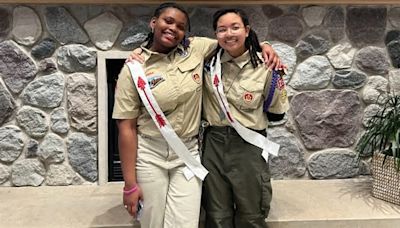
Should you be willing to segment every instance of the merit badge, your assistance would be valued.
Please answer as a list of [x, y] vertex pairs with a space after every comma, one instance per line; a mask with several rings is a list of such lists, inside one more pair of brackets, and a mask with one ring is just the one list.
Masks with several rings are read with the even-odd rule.
[[201, 79], [199, 75], [200, 74], [195, 73], [197, 74], [192, 75], [193, 80], [198, 84], [202, 83], [201, 82]]
[[150, 88], [151, 89], [155, 88], [158, 85], [162, 82], [166, 80], [160, 75], [153, 75], [147, 78]]
[[245, 92], [243, 96], [244, 101], [247, 103], [251, 103], [253, 100], [254, 96], [253, 94], [249, 92]]
[[277, 83], [277, 87], [279, 90], [283, 90], [285, 87], [284, 77], [285, 73], [283, 70], [280, 70], [277, 72], [279, 76]]

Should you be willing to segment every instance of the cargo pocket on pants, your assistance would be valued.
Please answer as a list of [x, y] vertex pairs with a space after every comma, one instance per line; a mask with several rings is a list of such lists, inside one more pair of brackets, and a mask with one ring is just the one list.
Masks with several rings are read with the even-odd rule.
[[267, 172], [263, 172], [265, 173], [261, 173], [261, 183], [262, 187], [261, 198], [261, 209], [265, 217], [266, 218], [267, 218], [270, 210], [270, 205], [272, 198], [272, 188], [270, 178], [270, 174]]

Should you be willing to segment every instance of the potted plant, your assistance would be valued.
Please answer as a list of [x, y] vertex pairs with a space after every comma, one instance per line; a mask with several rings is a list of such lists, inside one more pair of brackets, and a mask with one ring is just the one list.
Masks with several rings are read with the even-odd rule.
[[400, 95], [390, 94], [384, 100], [380, 110], [369, 120], [365, 132], [360, 139], [356, 147], [356, 151], [361, 155], [372, 155], [372, 168], [373, 184], [372, 193], [374, 197], [393, 203], [400, 205], [400, 132]]

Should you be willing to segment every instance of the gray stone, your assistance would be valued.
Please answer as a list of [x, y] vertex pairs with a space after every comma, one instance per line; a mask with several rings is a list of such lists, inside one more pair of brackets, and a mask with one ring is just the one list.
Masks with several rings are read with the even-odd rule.
[[27, 106], [23, 106], [18, 112], [16, 118], [17, 121], [19, 126], [29, 135], [34, 138], [41, 138], [47, 133], [48, 129], [48, 124], [46, 116], [46, 114], [42, 111], [36, 108], [31, 107]]
[[46, 185], [51, 186], [65, 186], [70, 185], [73, 183], [75, 176], [76, 176], [74, 171], [68, 166], [63, 164], [51, 164], [49, 166], [45, 181]]
[[329, 31], [331, 39], [335, 43], [339, 41], [344, 38], [345, 28], [345, 13], [343, 8], [339, 6], [334, 6], [329, 8], [325, 18], [324, 21], [324, 27]]
[[11, 170], [8, 166], [1, 164], [0, 165], [0, 184], [2, 184], [8, 180], [10, 178]]
[[46, 164], [63, 162], [65, 158], [64, 153], [65, 146], [64, 145], [63, 139], [57, 135], [52, 133], [49, 133], [43, 140], [41, 144], [39, 146], [38, 155], [41, 160]]
[[390, 91], [393, 95], [394, 94], [400, 95], [400, 70], [398, 69], [393, 70], [389, 71], [389, 79]]
[[[95, 17], [100, 14], [107, 10], [107, 8], [114, 10], [112, 11], [117, 11], [116, 15], [120, 16], [122, 12], [126, 11], [129, 6], [128, 5], [121, 7], [110, 7], [110, 5], [90, 4], [86, 4], [83, 8], [81, 4], [65, 4], [67, 9], [75, 19], [77, 19], [80, 24], [83, 24], [88, 20]], [[136, 9], [138, 5], [134, 5], [135, 10]], [[121, 12], [119, 9], [122, 8]]]
[[39, 145], [38, 141], [34, 140], [35, 139], [30, 139], [27, 145], [26, 158], [36, 158], [38, 155], [38, 151]]
[[[265, 15], [261, 7], [260, 7], [243, 6], [242, 8], [246, 13], [251, 23], [251, 27], [256, 33], [258, 37], [259, 41], [265, 41], [267, 37], [268, 33], [268, 22], [269, 20]], [[212, 30], [210, 24], [205, 24], [210, 28], [208, 29]], [[213, 35], [212, 38], [215, 38], [215, 35]]]
[[387, 73], [390, 66], [385, 50], [381, 48], [370, 46], [367, 47], [363, 48], [357, 53], [355, 58], [355, 62], [358, 68], [366, 72], [377, 74], [385, 74]]
[[395, 7], [391, 9], [388, 13], [388, 18], [391, 25], [396, 28], [400, 29], [400, 7]]
[[347, 10], [346, 18], [346, 22], [347, 34], [349, 39], [355, 46], [360, 47], [367, 45], [375, 44], [383, 41], [384, 33], [385, 35], [387, 12], [386, 7], [376, 7], [368, 6], [362, 7], [354, 6], [350, 6]]
[[388, 80], [385, 78], [381, 76], [371, 76], [368, 81], [362, 93], [362, 96], [365, 103], [370, 104], [376, 103], [381, 104], [383, 103], [386, 98], [386, 95], [388, 91]]
[[11, 181], [13, 185], [18, 186], [39, 186], [43, 183], [46, 172], [44, 165], [39, 161], [36, 159], [24, 159], [26, 160], [22, 160], [15, 162], [12, 166]]
[[337, 69], [343, 69], [350, 68], [355, 54], [356, 53], [356, 49], [352, 47], [350, 43], [342, 43], [344, 44], [339, 44], [330, 49], [327, 54], [326, 54], [329, 60], [336, 70]]
[[57, 70], [57, 66], [53, 59], [51, 58], [47, 58], [42, 60], [41, 60], [38, 67], [40, 72], [42, 72], [48, 74], [55, 73]]
[[7, 86], [13, 93], [17, 93], [21, 92], [28, 83], [33, 80], [37, 72], [36, 66], [32, 59], [25, 54], [17, 45], [10, 41], [5, 41], [0, 44], [0, 75], [2, 75], [4, 81]]
[[13, 14], [13, 27], [12, 34], [16, 42], [23, 45], [29, 46], [33, 44], [38, 40], [42, 33], [42, 27], [41, 22], [38, 15], [30, 8], [23, 6], [19, 6], [14, 9]]
[[81, 73], [74, 73], [76, 74], [69, 75], [67, 85], [68, 111], [71, 122], [71, 126], [80, 131], [94, 133], [97, 131], [97, 103], [96, 80], [93, 75]]
[[313, 55], [317, 55], [322, 54], [328, 51], [330, 47], [330, 43], [329, 40], [319, 35], [315, 34], [311, 34], [307, 36], [300, 40], [296, 46], [296, 52], [299, 57], [303, 59], [307, 58]]
[[400, 40], [400, 31], [398, 30], [390, 30], [392, 31], [388, 31], [385, 37], [385, 45], [386, 45], [392, 41], [396, 40]]
[[296, 42], [299, 39], [303, 32], [303, 26], [299, 18], [295, 16], [289, 16], [282, 16], [271, 20], [269, 26], [268, 25], [269, 34], [272, 38], [287, 42], [292, 43]]
[[367, 127], [369, 120], [381, 110], [381, 107], [377, 104], [373, 104], [369, 105], [365, 108], [364, 112], [363, 121], [362, 119], [363, 126]]
[[67, 142], [68, 154], [69, 163], [70, 163], [73, 169], [86, 179], [92, 182], [96, 181], [98, 176], [97, 167], [97, 143], [95, 139], [86, 135], [82, 133], [72, 133], [69, 137]]
[[56, 41], [51, 38], [45, 38], [39, 43], [33, 47], [31, 52], [32, 56], [36, 58], [37, 59], [43, 59], [52, 56], [57, 46]]
[[287, 83], [293, 73], [296, 66], [297, 58], [295, 50], [296, 49], [286, 44], [278, 42], [274, 42], [272, 45], [272, 47], [276, 52], [281, 59], [282, 63], [286, 65], [288, 69], [288, 74], [286, 75], [285, 82]]
[[147, 37], [147, 34], [143, 33], [139, 33], [132, 36], [127, 37], [126, 39], [121, 42], [121, 48], [123, 48], [125, 50], [132, 50], [137, 47], [139, 47], [140, 44], [144, 42]]
[[392, 41], [387, 44], [387, 49], [393, 66], [397, 68], [400, 68], [400, 38], [396, 40], [394, 40]]
[[311, 155], [308, 162], [308, 170], [311, 177], [317, 179], [331, 179], [350, 178], [359, 175], [360, 165], [356, 155], [353, 151], [346, 149], [328, 149], [323, 151], [317, 152]]
[[118, 39], [118, 41], [120, 44], [121, 49], [130, 51], [136, 48], [145, 41], [150, 31], [148, 27], [148, 24], [141, 21], [136, 21], [136, 23], [128, 24], [124, 27]]
[[24, 146], [23, 137], [21, 130], [14, 126], [6, 126], [0, 128], [0, 161], [5, 162], [12, 162], [16, 160], [20, 155], [22, 152]]
[[16, 108], [16, 103], [13, 97], [12, 96], [3, 85], [0, 81], [0, 126], [6, 121], [7, 121], [10, 116], [12, 116], [12, 115], [17, 107]]
[[347, 90], [326, 90], [315, 92], [305, 92], [295, 95], [291, 100], [291, 110], [304, 146], [309, 149], [323, 149], [333, 147], [349, 147], [354, 144], [360, 130], [362, 113], [361, 103], [357, 91]]
[[214, 31], [213, 30], [211, 26], [212, 26], [212, 19], [213, 15], [216, 10], [212, 8], [203, 8], [197, 7], [190, 13], [191, 23], [192, 23], [191, 28], [191, 35], [198, 36], [211, 37], [215, 37]]
[[341, 70], [337, 71], [333, 80], [332, 83], [336, 88], [343, 89], [356, 89], [360, 88], [364, 85], [366, 81], [368, 76], [365, 74], [355, 70], [347, 69], [345, 70]]
[[321, 25], [322, 21], [324, 18], [326, 14], [326, 8], [321, 6], [311, 6], [303, 8], [302, 13], [304, 19], [306, 23], [309, 27], [312, 27]]
[[269, 18], [275, 18], [281, 16], [283, 14], [283, 10], [276, 6], [272, 5], [264, 5], [263, 4], [262, 9], [265, 15]]
[[371, 168], [371, 161], [361, 161], [359, 173], [359, 175], [372, 175]]
[[2, 41], [4, 37], [6, 37], [8, 34], [11, 28], [11, 19], [10, 14], [8, 10], [3, 8], [0, 8], [0, 41]]
[[267, 130], [268, 138], [272, 141], [277, 143], [281, 145], [278, 156], [269, 156], [270, 164], [270, 169], [272, 178], [277, 179], [285, 179], [298, 178], [304, 175], [306, 170], [304, 155], [304, 150], [301, 146], [301, 143], [297, 140], [295, 136], [282, 128], [272, 128]]
[[304, 90], [313, 90], [326, 88], [329, 84], [331, 80], [335, 73], [334, 69], [331, 66], [327, 58], [323, 56], [312, 56], [303, 62], [298, 65], [296, 70], [292, 77], [291, 82], [290, 80], [289, 85], [295, 89]]
[[59, 48], [57, 55], [57, 61], [59, 69], [70, 73], [84, 71], [90, 71], [94, 69], [96, 65], [96, 59], [97, 57], [96, 52], [90, 49], [83, 45], [70, 44], [72, 45], [67, 45]]
[[62, 74], [56, 73], [57, 74], [48, 75], [40, 77], [35, 80], [28, 85], [24, 91], [22, 95], [22, 99], [24, 103], [30, 105], [43, 108], [53, 108], [58, 107], [61, 103], [63, 98], [65, 82], [64, 83], [64, 78]]
[[118, 37], [121, 31], [123, 25], [121, 21], [110, 12], [106, 12], [88, 21], [84, 24], [84, 28], [85, 28], [92, 42], [97, 47], [102, 50], [107, 50], [111, 49]]
[[75, 20], [65, 8], [61, 7], [47, 7], [45, 14], [45, 20], [47, 28], [49, 32], [56, 40], [62, 44], [75, 43], [79, 43], [83, 44], [88, 42], [89, 40], [87, 35], [76, 20]]
[[51, 128], [53, 132], [60, 134], [64, 134], [68, 133], [70, 127], [68, 122], [67, 115], [67, 114], [64, 108], [60, 108], [53, 110], [53, 112], [51, 114]]

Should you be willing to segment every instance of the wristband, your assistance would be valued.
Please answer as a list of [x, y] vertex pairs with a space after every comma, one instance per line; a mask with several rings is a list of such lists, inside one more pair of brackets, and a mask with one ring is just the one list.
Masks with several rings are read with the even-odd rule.
[[137, 185], [133, 185], [135, 186], [128, 190], [124, 190], [126, 189], [124, 187], [123, 190], [124, 195], [129, 195], [137, 191], [138, 188]]

